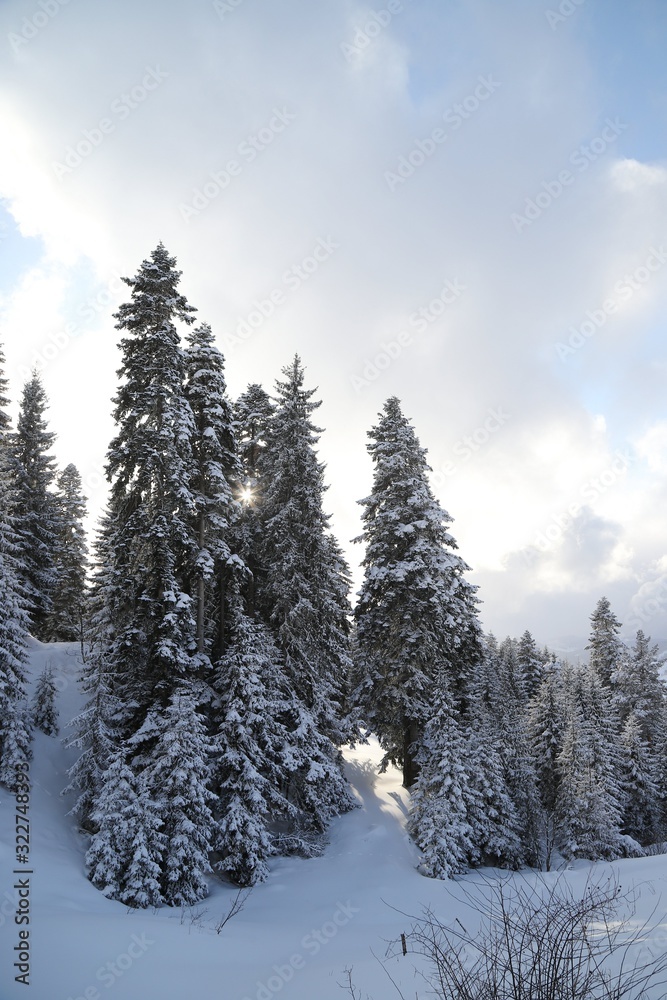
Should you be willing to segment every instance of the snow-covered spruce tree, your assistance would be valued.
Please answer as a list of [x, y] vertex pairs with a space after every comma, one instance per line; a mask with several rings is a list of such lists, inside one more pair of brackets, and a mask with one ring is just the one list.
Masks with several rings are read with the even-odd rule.
[[632, 710], [625, 720], [620, 739], [621, 751], [621, 783], [624, 794], [623, 831], [643, 846], [654, 843], [660, 835], [661, 798], [658, 782], [658, 770], [655, 755], [644, 737], [641, 722]]
[[286, 380], [277, 382], [277, 404], [270, 428], [263, 502], [261, 510], [261, 559], [265, 572], [256, 604], [274, 632], [283, 657], [291, 688], [296, 691], [320, 731], [332, 741], [332, 758], [342, 767], [337, 747], [350, 737], [343, 723], [346, 688], [351, 667], [348, 617], [350, 610], [341, 573], [342, 555], [329, 539], [329, 520], [323, 509], [324, 467], [318, 460], [315, 447], [321, 432], [310, 419], [321, 403], [313, 401], [315, 390], [304, 389], [304, 370], [297, 355], [291, 364], [282, 370]]
[[54, 554], [55, 573], [57, 582], [52, 594], [52, 605], [45, 628], [49, 641], [81, 641], [83, 635], [86, 598], [87, 545], [83, 522], [86, 512], [80, 475], [75, 465], [70, 464], [58, 475], [53, 503], [57, 530]]
[[11, 419], [7, 410], [10, 403], [8, 392], [9, 386], [9, 382], [5, 375], [5, 370], [6, 360], [3, 347], [0, 344], [0, 447], [7, 448], [10, 446], [11, 438]]
[[61, 794], [76, 793], [77, 798], [69, 813], [78, 817], [82, 829], [94, 833], [96, 826], [93, 813], [104, 783], [104, 775], [114, 758], [118, 742], [117, 735], [112, 720], [120, 715], [120, 706], [112, 695], [108, 685], [111, 679], [105, 673], [103, 661], [99, 655], [95, 654], [88, 659], [81, 681], [82, 690], [89, 696], [82, 712], [67, 725], [75, 731], [65, 745], [79, 751], [79, 756], [68, 772], [69, 782]]
[[[122, 381], [115, 400], [116, 435], [109, 448], [107, 470], [111, 483], [109, 510], [104, 520], [98, 551], [103, 572], [94, 590], [94, 651], [91, 663], [89, 713], [81, 720], [76, 737], [82, 742], [81, 766], [72, 773], [73, 783], [81, 790], [81, 808], [95, 819], [109, 763], [108, 737], [132, 773], [139, 796], [146, 795], [155, 803], [157, 817], [173, 842], [173, 849], [153, 858], [160, 866], [160, 898], [169, 903], [198, 898], [205, 890], [203, 855], [211, 837], [202, 803], [207, 779], [197, 770], [209, 752], [194, 710], [193, 692], [201, 690], [201, 657], [197, 655], [196, 625], [187, 572], [198, 540], [193, 529], [198, 512], [190, 485], [194, 418], [183, 388], [185, 367], [176, 321], [191, 324], [193, 310], [178, 290], [180, 274], [161, 243], [132, 279], [126, 279], [132, 298], [116, 312], [117, 327], [128, 332], [121, 342], [123, 360], [119, 373]], [[182, 785], [161, 773], [171, 752], [169, 743], [175, 727], [184, 761]], [[183, 714], [194, 743], [190, 746], [179, 716]], [[136, 874], [133, 898], [141, 896], [140, 875]]]
[[370, 432], [368, 449], [375, 466], [372, 495], [362, 500], [364, 531], [358, 540], [365, 542], [365, 575], [355, 612], [359, 658], [355, 698], [368, 725], [375, 731], [385, 752], [384, 766], [391, 762], [403, 768], [404, 784], [410, 788], [418, 775], [414, 752], [432, 711], [434, 681], [441, 672], [448, 677], [457, 710], [471, 691], [473, 674], [481, 657], [479, 626], [476, 617], [475, 589], [462, 576], [468, 567], [456, 553], [456, 544], [446, 527], [451, 519], [434, 497], [429, 484], [426, 459], [413, 428], [401, 410], [398, 398], [388, 399], [377, 425]]
[[24, 761], [30, 757], [30, 728], [24, 707], [26, 696], [26, 652], [29, 623], [26, 594], [21, 584], [22, 575], [20, 561], [21, 549], [14, 512], [15, 504], [10, 420], [6, 410], [8, 403], [4, 373], [4, 356], [0, 349], [0, 781], [13, 789], [17, 784], [15, 765], [21, 761], [16, 756], [25, 753]]
[[[541, 812], [534, 764], [525, 715], [523, 687], [516, 650], [517, 642], [508, 638], [498, 646], [494, 636], [485, 637], [483, 645], [484, 655], [475, 677], [472, 696], [470, 756], [479, 761], [470, 782], [477, 792], [475, 804], [474, 841], [481, 848], [478, 857], [490, 857], [484, 845], [492, 838], [495, 843], [493, 862], [516, 867], [522, 863], [536, 864], [541, 857], [540, 840]], [[479, 732], [485, 734], [481, 744], [478, 739]]]
[[40, 675], [36, 686], [32, 704], [31, 714], [34, 726], [48, 736], [58, 736], [58, 713], [55, 705], [56, 687], [52, 667], [48, 663]]
[[621, 762], [621, 753], [619, 741], [620, 726], [609, 688], [601, 681], [597, 672], [590, 664], [581, 671], [581, 685], [580, 689], [592, 764], [605, 787], [622, 806], [622, 792], [620, 788]]
[[249, 495], [245, 498], [261, 505], [263, 495], [263, 483], [264, 457], [267, 453], [270, 428], [275, 408], [268, 394], [261, 385], [255, 383], [249, 385], [246, 391], [239, 396], [234, 406], [234, 416], [240, 462], [242, 469], [242, 485]]
[[294, 850], [304, 853], [311, 852], [312, 835], [316, 836], [325, 832], [331, 819], [354, 807], [355, 803], [344, 774], [342, 755], [332, 744], [330, 737], [321, 730], [317, 720], [301, 699], [298, 691], [291, 690], [291, 695], [287, 701], [283, 718], [289, 737], [283, 756], [285, 775], [285, 797], [297, 810], [296, 825], [285, 846], [291, 851], [290, 843], [294, 843]]
[[116, 569], [111, 557], [107, 543], [111, 535], [109, 514], [103, 514], [96, 541], [96, 561], [92, 577], [85, 631], [86, 657], [78, 683], [86, 698], [83, 710], [66, 725], [73, 731], [65, 746], [79, 751], [79, 756], [68, 772], [70, 781], [61, 794], [77, 793], [77, 798], [69, 813], [78, 817], [81, 827], [90, 832], [97, 828], [91, 814], [102, 785], [102, 777], [113, 761], [119, 741], [118, 722], [122, 717], [120, 702], [112, 690], [114, 683], [113, 661], [107, 655], [113, 636], [114, 613], [123, 607], [124, 595], [124, 577]]
[[108, 897], [138, 908], [158, 905], [163, 902], [160, 886], [160, 862], [165, 849], [165, 839], [155, 804], [147, 793], [142, 780], [137, 778], [125, 761], [122, 752], [114, 752], [104, 773], [92, 819], [96, 829], [86, 855], [86, 863], [89, 880]]
[[210, 806], [214, 797], [209, 788], [211, 745], [202, 716], [197, 711], [195, 701], [186, 685], [178, 685], [173, 692], [165, 710], [148, 719], [146, 728], [131, 740], [145, 765], [141, 777], [145, 793], [154, 803], [164, 841], [164, 848], [160, 861], [160, 883], [162, 898], [167, 905], [192, 905], [208, 895], [206, 876], [210, 871], [209, 854], [212, 848], [213, 820]]
[[603, 684], [609, 685], [622, 651], [622, 643], [618, 635], [621, 624], [612, 611], [609, 600], [604, 597], [599, 600], [595, 610], [590, 619], [592, 626], [589, 642], [586, 648], [589, 652], [589, 664], [595, 671]]
[[525, 716], [521, 706], [517, 704], [508, 706], [497, 722], [499, 733], [500, 756], [503, 763], [505, 784], [514, 805], [518, 823], [518, 832], [522, 846], [522, 861], [534, 866], [542, 863], [545, 854], [543, 844], [544, 818], [538, 789], [536, 769]]
[[274, 411], [274, 406], [265, 390], [259, 384], [251, 384], [237, 400], [234, 408], [235, 426], [241, 465], [241, 476], [238, 493], [241, 504], [241, 513], [236, 525], [236, 548], [246, 564], [248, 571], [246, 582], [245, 595], [248, 612], [252, 615], [255, 610], [257, 593], [262, 594], [265, 573], [262, 560], [262, 521], [267, 472], [269, 431]]
[[439, 677], [435, 689], [436, 704], [432, 715], [425, 727], [416, 762], [420, 765], [419, 775], [413, 787], [411, 811], [408, 830], [422, 853], [420, 871], [429, 877], [446, 878], [466, 871], [476, 853], [473, 830], [470, 824], [471, 803], [469, 746], [458, 720], [458, 713], [453, 706], [447, 679]]
[[213, 787], [216, 793], [214, 848], [219, 857], [216, 867], [238, 885], [251, 885], [266, 878], [268, 871], [266, 860], [272, 852], [272, 839], [268, 827], [271, 822], [293, 818], [297, 808], [286, 799], [288, 762], [285, 758], [289, 738], [284, 719], [289, 698], [282, 669], [282, 659], [268, 629], [259, 619], [250, 617], [244, 611], [239, 597], [230, 606], [231, 641], [216, 667], [214, 686], [219, 693], [220, 706], [216, 710], [217, 723], [214, 738]]
[[10, 791], [15, 791], [18, 785], [25, 781], [25, 771], [18, 769], [32, 758], [32, 731], [27, 703], [14, 701], [11, 705], [8, 715], [4, 718], [2, 726], [2, 753], [0, 759], [0, 783], [4, 784]]
[[232, 407], [226, 395], [223, 356], [215, 345], [210, 326], [203, 324], [188, 334], [185, 356], [185, 394], [193, 414], [194, 426], [191, 443], [192, 463], [190, 487], [195, 507], [194, 533], [196, 540], [191, 558], [192, 594], [196, 597], [197, 645], [200, 654], [223, 653], [225, 638], [226, 593], [229, 573], [244, 570], [243, 563], [229, 550], [232, 527], [239, 514], [239, 503], [232, 496], [232, 483], [239, 482], [240, 468], [235, 445]]
[[518, 641], [517, 648], [517, 656], [522, 682], [523, 690], [525, 698], [530, 699], [537, 693], [545, 674], [545, 659], [538, 649], [535, 640], [527, 629]]
[[556, 808], [560, 775], [558, 759], [563, 747], [566, 723], [560, 676], [560, 664], [553, 663], [546, 666], [544, 676], [539, 688], [528, 703], [527, 714], [528, 733], [535, 769], [537, 788], [541, 803], [540, 819], [542, 826], [542, 854], [546, 869], [550, 870], [552, 855], [556, 834]]
[[499, 645], [495, 667], [502, 683], [504, 699], [518, 705], [523, 705], [526, 699], [526, 695], [523, 674], [518, 655], [518, 644], [516, 640], [508, 636]]
[[629, 846], [623, 843], [620, 831], [622, 819], [623, 794], [620, 784], [617, 748], [610, 739], [609, 717], [612, 709], [604, 696], [606, 692], [594, 668], [573, 672], [573, 683], [567, 693], [567, 719], [562, 749], [558, 757], [559, 782], [556, 806], [557, 846], [565, 859], [582, 858], [593, 860], [618, 858]]
[[193, 309], [178, 291], [180, 273], [161, 243], [142, 264], [135, 278], [123, 278], [131, 290], [131, 299], [116, 312], [117, 328], [128, 333], [121, 341], [123, 359], [119, 374], [122, 381], [115, 399], [116, 436], [109, 447], [107, 470], [111, 483], [109, 512], [105, 521], [103, 542], [106, 567], [104, 594], [107, 629], [105, 671], [113, 675], [110, 687], [123, 709], [118, 736], [127, 738], [139, 729], [151, 707], [166, 707], [176, 682], [192, 674], [195, 667], [196, 625], [184, 570], [196, 541], [192, 527], [197, 511], [189, 483], [193, 414], [183, 394], [184, 362], [176, 320], [191, 324]]
[[626, 647], [622, 649], [611, 677], [614, 705], [622, 724], [632, 712], [641, 726], [643, 738], [655, 746], [662, 734], [662, 721], [664, 714], [666, 699], [666, 689], [659, 673], [662, 661], [657, 644], [651, 645], [651, 639], [640, 629], [636, 635], [635, 645], [631, 650]]
[[484, 707], [474, 710], [467, 726], [468, 769], [470, 780], [467, 817], [472, 831], [471, 838], [475, 849], [471, 859], [474, 864], [488, 864], [517, 869], [524, 860], [525, 852], [522, 842], [523, 822], [508, 788], [502, 744], [496, 722]]
[[45, 639], [57, 578], [55, 563], [58, 535], [58, 524], [53, 494], [50, 488], [55, 476], [55, 459], [49, 453], [56, 436], [48, 430], [44, 414], [48, 404], [39, 375], [35, 371], [24, 387], [16, 432], [13, 439], [15, 488], [14, 493], [14, 510], [19, 542], [19, 557], [20, 581], [30, 602], [31, 632], [39, 639]]

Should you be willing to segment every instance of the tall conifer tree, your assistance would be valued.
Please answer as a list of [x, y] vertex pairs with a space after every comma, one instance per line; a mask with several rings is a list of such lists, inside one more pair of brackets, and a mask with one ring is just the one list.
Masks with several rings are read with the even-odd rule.
[[230, 572], [244, 570], [242, 562], [231, 554], [230, 543], [234, 524], [238, 517], [239, 505], [232, 495], [232, 485], [240, 478], [240, 467], [235, 444], [232, 408], [226, 394], [223, 356], [217, 348], [209, 324], [202, 324], [188, 334], [185, 356], [185, 395], [193, 414], [191, 489], [195, 510], [194, 532], [195, 540], [191, 561], [193, 578], [191, 590], [196, 600], [197, 642], [199, 653], [209, 655], [214, 651], [220, 655], [224, 649], [228, 578]]
[[57, 584], [54, 589], [51, 609], [46, 627], [46, 632], [50, 641], [80, 641], [83, 634], [86, 605], [86, 571], [88, 563], [86, 538], [83, 523], [86, 511], [81, 478], [75, 465], [70, 464], [57, 476], [56, 489], [53, 502], [56, 525], [56, 541], [54, 560]]
[[622, 643], [618, 634], [622, 625], [612, 611], [609, 600], [604, 597], [599, 600], [595, 610], [590, 619], [592, 627], [588, 645], [590, 666], [594, 669], [602, 683], [607, 686], [611, 683], [612, 675], [617, 667], [622, 650]]
[[39, 375], [35, 372], [24, 388], [16, 433], [14, 437], [14, 473], [15, 479], [14, 510], [19, 540], [19, 566], [22, 584], [30, 602], [31, 629], [36, 638], [46, 640], [48, 620], [52, 610], [54, 592], [58, 579], [55, 563], [58, 535], [58, 524], [54, 498], [51, 488], [55, 475], [55, 459], [50, 453], [55, 437], [48, 429], [45, 415], [47, 400]]
[[162, 243], [142, 265], [135, 277], [123, 279], [131, 290], [131, 299], [116, 312], [117, 328], [127, 332], [120, 344], [123, 358], [114, 414], [117, 430], [108, 453], [108, 474], [112, 482], [106, 544], [110, 577], [105, 581], [110, 643], [104, 655], [114, 675], [113, 691], [123, 704], [125, 733], [130, 734], [142, 724], [147, 711], [158, 701], [165, 707], [177, 681], [191, 673], [197, 638], [193, 604], [183, 572], [194, 543], [193, 522], [197, 513], [189, 479], [192, 462], [193, 413], [183, 393], [185, 366], [176, 321], [191, 325], [194, 310], [178, 290], [180, 275]]
[[470, 695], [473, 676], [480, 657], [480, 634], [475, 612], [474, 588], [463, 578], [468, 567], [456, 553], [456, 543], [446, 527], [452, 521], [433, 496], [427, 477], [429, 467], [413, 428], [402, 412], [398, 398], [388, 399], [377, 425], [370, 432], [368, 449], [375, 466], [372, 494], [360, 503], [364, 504], [364, 534], [357, 540], [365, 542], [365, 576], [355, 613], [359, 654], [357, 697], [370, 727], [376, 732], [385, 751], [384, 764], [391, 762], [403, 768], [405, 786], [410, 787], [418, 774], [414, 752], [431, 712], [435, 680], [441, 671], [448, 678], [458, 709]]
[[184, 392], [185, 362], [176, 321], [191, 325], [193, 309], [178, 291], [180, 275], [161, 243], [132, 279], [126, 278], [132, 298], [116, 312], [117, 327], [128, 334], [122, 339], [121, 384], [115, 400], [116, 436], [110, 445], [107, 470], [112, 483], [109, 509], [100, 538], [99, 560], [103, 568], [94, 591], [94, 652], [88, 674], [92, 697], [76, 733], [84, 751], [71, 776], [80, 790], [79, 811], [88, 816], [95, 831], [90, 858], [103, 857], [114, 815], [128, 805], [108, 795], [109, 768], [117, 768], [118, 795], [134, 796], [132, 809], [147, 806], [136, 819], [139, 841], [124, 841], [125, 860], [130, 864], [117, 888], [117, 897], [138, 906], [159, 900], [172, 904], [194, 901], [205, 894], [211, 831], [208, 788], [210, 748], [196, 705], [195, 692], [200, 690], [196, 625], [190, 575], [193, 553], [197, 548], [197, 494], [193, 491], [195, 418]]
[[25, 762], [30, 756], [30, 729], [25, 709], [27, 644], [29, 622], [26, 593], [21, 581], [25, 579], [25, 567], [21, 562], [23, 551], [22, 540], [18, 535], [15, 511], [14, 465], [12, 453], [11, 425], [8, 413], [7, 382], [4, 375], [4, 355], [0, 349], [0, 780], [13, 789], [17, 783], [16, 764]]
[[315, 389], [304, 389], [304, 370], [298, 356], [283, 371], [286, 380], [277, 382], [277, 405], [271, 422], [261, 517], [262, 538], [261, 551], [265, 574], [257, 605], [275, 633], [291, 684], [314, 719], [316, 726], [338, 746], [346, 737], [343, 721], [345, 693], [351, 664], [349, 646], [348, 604], [342, 555], [329, 536], [329, 520], [323, 509], [324, 466], [318, 461], [316, 447], [321, 431], [312, 423], [312, 415], [321, 403], [313, 400]]

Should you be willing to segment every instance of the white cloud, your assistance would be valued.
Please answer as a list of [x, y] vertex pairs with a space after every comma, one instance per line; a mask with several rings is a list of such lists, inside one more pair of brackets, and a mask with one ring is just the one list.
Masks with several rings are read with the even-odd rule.
[[650, 471], [658, 473], [667, 473], [667, 421], [663, 420], [658, 422], [649, 428], [646, 432], [636, 443], [637, 452], [646, 462]]
[[611, 177], [614, 184], [620, 191], [634, 193], [655, 186], [660, 186], [664, 188], [667, 184], [667, 168], [660, 165], [644, 163], [634, 159], [624, 158], [614, 163], [611, 172]]
[[[551, 32], [541, 11], [527, 11], [525, 3], [408, 6], [351, 62], [341, 49], [369, 15], [369, 7], [348, 3], [317, 5], [301, 0], [258, 8], [248, 0], [220, 20], [212, 6], [121, 0], [110, 6], [70, 4], [0, 72], [2, 162], [0, 187], [24, 233], [43, 237], [47, 255], [7, 302], [0, 331], [14, 364], [79, 314], [82, 306], [121, 273], [132, 273], [161, 238], [180, 262], [183, 290], [223, 340], [274, 288], [287, 292], [284, 302], [243, 344], [228, 352], [228, 376], [233, 393], [252, 380], [270, 385], [296, 349], [323, 397], [321, 451], [332, 485], [327, 497], [343, 544], [359, 530], [357, 500], [371, 487], [365, 435], [387, 395], [399, 395], [437, 471], [451, 462], [455, 446], [482, 426], [490, 409], [502, 406], [512, 417], [469, 457], [457, 454], [456, 471], [437, 486], [465, 558], [486, 576], [498, 621], [510, 599], [541, 628], [552, 614], [548, 593], [580, 592], [583, 621], [598, 597], [593, 555], [615, 580], [643, 573], [654, 523], [635, 487], [635, 467], [592, 501], [593, 517], [533, 587], [546, 595], [540, 607], [531, 602], [531, 577], [514, 569], [513, 557], [583, 494], [662, 399], [660, 379], [638, 381], [626, 402], [597, 398], [627, 375], [628, 351], [666, 304], [667, 268], [655, 273], [565, 362], [553, 350], [614, 292], [615, 284], [642, 264], [667, 231], [665, 170], [627, 157], [614, 142], [585, 171], [574, 168], [570, 158], [598, 135], [609, 109], [599, 108], [584, 47], [575, 34]], [[106, 450], [115, 369], [114, 293], [105, 309], [96, 310], [78, 339], [44, 370], [63, 449], [94, 470]], [[352, 378], [405, 328], [412, 341], [363, 391], [355, 392]], [[57, 180], [52, 165], [107, 118], [114, 126], [71, 173]], [[566, 169], [574, 178], [521, 233], [510, 220]], [[455, 278], [467, 287], [457, 302], [422, 330], [409, 320]], [[340, 245], [309, 279], [287, 289], [284, 275], [306, 259], [319, 239], [332, 239]], [[112, 110], [157, 65], [166, 76], [125, 118]], [[424, 150], [422, 163], [392, 192], [384, 177], [415, 149]], [[24, 14], [17, 0], [0, 8], [0, 33], [14, 30]], [[205, 190], [206, 205], [188, 223], [179, 208]], [[276, 109], [295, 118], [264, 144]], [[498, 82], [487, 100], [473, 99], [481, 76]], [[232, 160], [240, 167], [225, 187], [212, 181]], [[658, 439], [646, 439], [644, 459], [657, 462]], [[438, 127], [447, 135], [431, 152], [427, 140]]]

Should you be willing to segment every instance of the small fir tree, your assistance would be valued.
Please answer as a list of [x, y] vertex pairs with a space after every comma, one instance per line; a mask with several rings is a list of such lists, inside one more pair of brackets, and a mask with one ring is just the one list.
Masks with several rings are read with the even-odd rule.
[[468, 752], [468, 745], [452, 705], [448, 683], [443, 679], [437, 689], [437, 708], [425, 728], [423, 740], [418, 753], [419, 776], [414, 786], [408, 830], [422, 852], [421, 872], [429, 877], [448, 878], [466, 871], [475, 852], [474, 832], [468, 820], [471, 797]]
[[86, 864], [90, 881], [107, 896], [133, 907], [142, 908], [159, 905], [162, 901], [160, 886], [160, 864], [165, 848], [165, 837], [160, 831], [161, 823], [154, 803], [125, 760], [122, 753], [118, 752], [113, 757], [104, 774], [100, 792], [92, 817], [97, 830], [93, 837], [86, 856]]
[[52, 668], [48, 663], [44, 668], [38, 680], [35, 691], [32, 708], [32, 717], [34, 726], [48, 736], [58, 736], [58, 713], [55, 704], [56, 686]]
[[156, 738], [154, 745], [147, 753], [142, 780], [149, 797], [154, 801], [165, 846], [161, 863], [161, 891], [164, 902], [170, 905], [191, 905], [208, 896], [207, 876], [211, 870], [209, 858], [213, 833], [213, 818], [210, 807], [214, 797], [209, 788], [211, 745], [202, 716], [197, 712], [194, 699], [186, 688], [173, 691], [165, 712], [153, 722]]
[[287, 770], [284, 757], [289, 735], [283, 721], [287, 698], [281, 667], [281, 656], [266, 627], [259, 621], [248, 617], [237, 602], [234, 609], [233, 639], [216, 667], [216, 686], [220, 692], [219, 721], [214, 739], [215, 758], [214, 767], [217, 818], [214, 845], [220, 859], [215, 866], [238, 885], [251, 885], [264, 880], [269, 872], [266, 861], [273, 851], [269, 824], [296, 818], [296, 810], [285, 797]]
[[660, 794], [658, 782], [658, 770], [655, 756], [645, 739], [639, 718], [632, 711], [626, 718], [621, 735], [621, 783], [624, 795], [623, 831], [643, 846], [654, 843], [659, 838], [660, 828]]

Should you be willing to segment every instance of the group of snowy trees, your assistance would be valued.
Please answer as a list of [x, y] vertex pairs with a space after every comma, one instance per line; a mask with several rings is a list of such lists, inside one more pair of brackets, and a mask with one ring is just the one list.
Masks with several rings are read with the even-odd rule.
[[32, 709], [27, 702], [25, 667], [28, 633], [43, 641], [74, 640], [81, 637], [86, 593], [86, 545], [82, 522], [86, 505], [81, 493], [81, 477], [73, 464], [57, 474], [53, 457], [49, 454], [55, 435], [49, 432], [45, 417], [47, 402], [40, 378], [35, 372], [23, 390], [16, 431], [12, 429], [8, 408], [8, 383], [4, 375], [4, 357], [0, 352], [0, 780], [12, 789], [17, 783], [16, 764], [29, 759], [32, 725], [51, 733], [57, 731], [53, 706], [53, 679], [46, 672]]
[[443, 695], [425, 730], [421, 751], [423, 766], [414, 788], [411, 832], [423, 852], [423, 871], [437, 877], [447, 877], [482, 862], [511, 867], [530, 865], [550, 868], [556, 853], [565, 858], [609, 859], [642, 854], [645, 847], [663, 842], [667, 828], [667, 699], [659, 672], [663, 658], [641, 630], [630, 648], [617, 636], [621, 626], [603, 597], [593, 614], [588, 663], [575, 667], [538, 648], [527, 631], [519, 641], [507, 638], [499, 645], [492, 636], [486, 637], [473, 711], [460, 710]]
[[[89, 702], [77, 721], [73, 743], [82, 751], [70, 777], [78, 795], [75, 811], [92, 838], [87, 860], [91, 881], [108, 895], [134, 906], [192, 903], [206, 895], [206, 875], [214, 868], [243, 885], [264, 878], [267, 858], [278, 850], [312, 853], [331, 818], [352, 806], [339, 747], [349, 738], [345, 699], [350, 660], [347, 569], [323, 509], [323, 468], [315, 454], [319, 432], [310, 418], [317, 407], [298, 358], [285, 370], [273, 400], [255, 384], [232, 406], [226, 392], [223, 359], [206, 324], [194, 327], [194, 310], [178, 290], [180, 271], [161, 244], [128, 283], [131, 299], [116, 312], [123, 357], [114, 413], [117, 431], [108, 453], [110, 499], [98, 539], [91, 603], [90, 653], [83, 678]], [[183, 345], [178, 326], [188, 331]]]
[[305, 388], [300, 358], [285, 367], [272, 397], [255, 383], [233, 403], [227, 393], [223, 359], [208, 324], [194, 324], [195, 310], [180, 292], [177, 265], [161, 243], [127, 283], [130, 298], [116, 312], [122, 359], [114, 408], [116, 430], [106, 455], [110, 494], [97, 537], [89, 587], [80, 476], [71, 464], [56, 478], [44, 393], [36, 374], [25, 387], [17, 429], [11, 431], [3, 381], [0, 388], [0, 780], [11, 785], [13, 762], [29, 754], [30, 725], [55, 736], [54, 679], [48, 668], [39, 680], [31, 709], [26, 704], [25, 666], [28, 629], [42, 641], [86, 639], [82, 684], [88, 699], [68, 743], [79, 750], [67, 790], [76, 793], [73, 811], [91, 838], [86, 860], [89, 878], [106, 895], [132, 906], [192, 904], [207, 895], [207, 878], [214, 870], [243, 886], [265, 878], [272, 853], [314, 854], [330, 820], [354, 805], [343, 772], [341, 747], [373, 732], [413, 793], [409, 830], [423, 854], [422, 872], [444, 878], [478, 864], [550, 866], [552, 856], [606, 858], [637, 852], [662, 837], [667, 811], [667, 712], [657, 650], [641, 632], [630, 650], [618, 638], [620, 626], [604, 598], [594, 613], [588, 666], [575, 668], [538, 649], [530, 634], [500, 643], [481, 632], [476, 593], [449, 529], [450, 519], [430, 490], [426, 454], [396, 398], [389, 398], [368, 437], [375, 478], [363, 506], [364, 579], [354, 613], [348, 603], [349, 571], [324, 511], [324, 466], [318, 461], [315, 390]]
[[483, 636], [477, 619], [475, 589], [464, 578], [466, 567], [446, 526], [451, 520], [430, 491], [425, 453], [395, 398], [388, 399], [368, 446], [375, 468], [372, 494], [361, 502], [364, 508], [365, 575], [355, 612], [355, 661], [351, 699], [359, 717], [378, 737], [385, 751], [384, 766], [391, 762], [403, 768], [404, 784], [413, 790], [409, 830], [423, 853], [422, 872], [444, 878], [478, 864], [550, 866], [555, 850], [563, 857], [609, 858], [642, 853], [642, 848], [662, 839], [667, 826], [667, 703], [657, 647], [640, 631], [631, 650], [618, 637], [621, 626], [603, 597], [593, 615], [588, 665], [575, 668], [538, 649], [530, 633], [498, 644], [493, 636]]

